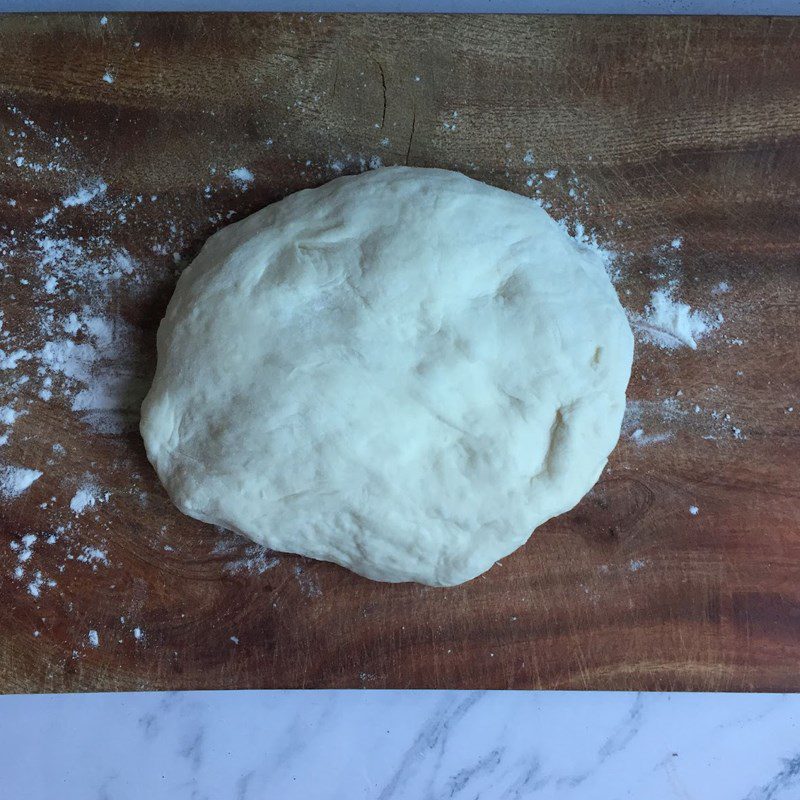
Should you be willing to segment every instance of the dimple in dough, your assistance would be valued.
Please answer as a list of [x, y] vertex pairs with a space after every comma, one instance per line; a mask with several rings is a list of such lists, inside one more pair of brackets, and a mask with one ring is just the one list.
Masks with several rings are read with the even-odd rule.
[[472, 579], [523, 544], [537, 525], [573, 507], [597, 480], [619, 436], [633, 352], [632, 331], [602, 263], [593, 252], [570, 237], [533, 201], [448, 170], [393, 167], [335, 180], [319, 188], [299, 192], [215, 233], [181, 277], [158, 332], [158, 370], [142, 409], [141, 430], [150, 459], [174, 502], [187, 515], [237, 531], [270, 548], [332, 561], [375, 580], [449, 586]]

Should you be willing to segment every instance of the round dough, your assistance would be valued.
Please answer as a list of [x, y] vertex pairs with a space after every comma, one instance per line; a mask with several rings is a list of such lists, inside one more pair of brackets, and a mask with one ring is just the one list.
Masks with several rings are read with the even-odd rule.
[[143, 405], [141, 428], [148, 456], [177, 506], [190, 516], [240, 532], [267, 547], [335, 562], [372, 579], [450, 586], [471, 579], [523, 544], [537, 525], [573, 507], [597, 480], [619, 436], [634, 342], [626, 317], [600, 259], [565, 233], [534, 201], [445, 170], [393, 167], [335, 180], [319, 188], [302, 191], [214, 234], [180, 279], [158, 332], [158, 365], [153, 385]]

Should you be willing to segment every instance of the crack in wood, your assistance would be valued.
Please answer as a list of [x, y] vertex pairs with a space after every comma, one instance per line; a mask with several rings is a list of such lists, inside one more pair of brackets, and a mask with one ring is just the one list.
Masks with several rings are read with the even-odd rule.
[[382, 87], [383, 99], [382, 119], [379, 127], [383, 128], [384, 126], [387, 108], [387, 90], [384, 70], [382, 64], [376, 61], [380, 74]]
[[416, 112], [414, 108], [412, 111], [412, 119], [411, 130], [406, 153], [405, 160], [405, 165], [408, 166], [410, 157], [411, 149], [415, 131], [416, 119]]

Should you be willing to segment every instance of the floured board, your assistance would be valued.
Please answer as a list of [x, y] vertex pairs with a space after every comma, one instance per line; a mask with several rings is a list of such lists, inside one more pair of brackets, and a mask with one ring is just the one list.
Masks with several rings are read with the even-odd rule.
[[[4, 692], [252, 687], [464, 687], [741, 690], [800, 689], [800, 348], [797, 341], [800, 286], [800, 22], [785, 19], [234, 15], [83, 15], [0, 17], [0, 270], [2, 305], [0, 620], [0, 686]], [[447, 590], [369, 582], [335, 566], [269, 552], [178, 514], [155, 479], [137, 433], [138, 405], [154, 369], [154, 333], [179, 273], [211, 232], [285, 195], [343, 174], [396, 163], [454, 168], [503, 188], [538, 197], [571, 231], [609, 252], [609, 267], [638, 335], [624, 434], [600, 482], [576, 509], [541, 528], [528, 545], [464, 587]], [[678, 315], [698, 346], [674, 337], [665, 311]]]

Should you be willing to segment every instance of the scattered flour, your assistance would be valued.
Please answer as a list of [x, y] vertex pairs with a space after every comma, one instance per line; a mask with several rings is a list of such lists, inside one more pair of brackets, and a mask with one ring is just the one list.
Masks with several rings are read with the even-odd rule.
[[621, 436], [629, 438], [639, 446], [655, 444], [672, 440], [679, 429], [695, 436], [699, 435], [708, 440], [730, 439], [743, 441], [747, 438], [738, 427], [734, 425], [730, 414], [716, 409], [706, 409], [684, 397], [683, 392], [679, 390], [676, 396], [667, 397], [660, 400], [628, 400], [622, 426]]
[[650, 301], [643, 314], [631, 314], [631, 322], [634, 329], [644, 341], [669, 350], [684, 346], [697, 350], [697, 342], [705, 335], [719, 327], [723, 319], [713, 319], [707, 314], [691, 309], [690, 306], [675, 299], [670, 289], [658, 289], [652, 293]]
[[89, 546], [84, 546], [81, 552], [77, 557], [77, 561], [92, 565], [94, 571], [98, 570], [96, 565], [101, 564], [105, 566], [109, 565], [108, 557], [106, 552], [98, 548]]
[[[42, 207], [47, 209], [28, 233], [0, 235], [0, 263], [22, 248], [36, 258], [36, 280], [30, 280], [36, 304], [31, 323], [38, 328], [33, 337], [4, 336], [0, 353], [0, 371], [25, 370], [36, 383], [32, 397], [48, 403], [53, 397], [64, 401], [93, 431], [116, 433], [138, 415], [138, 403], [147, 387], [130, 355], [135, 335], [109, 303], [120, 285], [129, 296], [146, 278], [138, 260], [115, 242], [114, 229], [131, 218], [137, 205], [156, 203], [158, 196], [140, 188], [141, 194], [123, 198], [100, 177], [67, 158], [71, 146], [67, 137], [48, 137], [43, 154], [29, 153], [21, 137], [5, 161], [19, 169], [19, 179], [33, 181], [45, 171], [67, 184]], [[639, 338], [668, 350], [684, 347], [696, 349], [701, 338], [722, 324], [723, 320], [674, 299], [681, 272], [681, 237], [660, 244], [655, 260], [667, 287], [655, 290], [643, 314], [630, 314]], [[671, 399], [629, 402], [622, 434], [641, 447], [673, 440], [677, 426], [690, 424], [707, 438], [746, 439], [740, 427], [723, 413], [702, 409], [698, 403]], [[551, 208], [547, 192], [569, 199], [571, 218], [563, 224], [579, 243], [601, 255], [614, 282], [619, 283], [625, 256], [604, 248], [581, 223], [592, 209], [586, 185], [565, 167], [537, 173], [532, 150], [523, 155], [529, 192], [547, 209]], [[14, 575], [34, 598], [53, 582], [36, 569], [35, 534], [29, 534], [11, 543]], [[260, 575], [281, 563], [270, 551], [235, 540], [223, 565], [225, 572]], [[152, 255], [168, 257], [175, 275], [186, 241], [192, 241], [196, 230], [182, 231], [169, 219], [156, 237], [145, 242]], [[81, 517], [105, 499], [91, 475], [68, 502], [51, 497], [50, 506], [72, 514], [76, 532]], [[6, 498], [18, 497], [43, 474], [38, 470], [3, 465], [0, 469], [0, 495]], [[327, 162], [327, 171], [334, 173], [383, 167], [382, 156], [341, 153]], [[71, 558], [96, 568], [110, 564], [106, 550], [85, 545]], [[0, 424], [10, 428], [22, 413], [15, 397], [0, 395]], [[301, 565], [294, 566], [294, 576], [303, 595], [317, 598], [322, 590]], [[227, 174], [227, 179], [244, 191], [256, 180], [250, 168], [238, 167]], [[71, 224], [76, 216], [85, 215], [95, 235], [85, 240]], [[715, 298], [730, 291], [730, 285], [723, 280], [710, 291]], [[448, 132], [457, 130], [458, 111], [443, 126]], [[54, 545], [71, 522], [44, 541]], [[225, 219], [224, 209], [207, 218], [215, 225]], [[97, 631], [88, 632], [91, 646], [100, 646]], [[519, 155], [512, 159], [510, 152], [507, 167], [519, 169]], [[646, 566], [644, 561], [632, 560], [631, 572]], [[137, 626], [131, 633], [138, 642], [145, 635]], [[110, 68], [102, 78], [110, 85], [115, 80]], [[8, 441], [8, 431], [0, 433], [0, 446]], [[383, 137], [379, 147], [389, 147], [389, 138]], [[743, 344], [741, 339], [729, 339], [728, 344]], [[210, 201], [215, 192], [206, 190], [205, 197]], [[5, 201], [13, 208], [17, 200]], [[68, 297], [71, 307], [62, 307]]]
[[[64, 175], [61, 189], [50, 199], [49, 208], [26, 232], [0, 232], [0, 272], [19, 249], [34, 260], [33, 280], [21, 279], [20, 284], [31, 286], [30, 314], [11, 332], [0, 314], [0, 369], [9, 373], [0, 384], [0, 446], [9, 444], [14, 424], [22, 414], [37, 414], [37, 404], [59, 400], [94, 429], [104, 433], [127, 430], [138, 421], [138, 406], [146, 387], [148, 373], [132, 361], [132, 329], [122, 322], [117, 309], [109, 310], [121, 283], [127, 296], [137, 291], [143, 276], [138, 263], [126, 249], [114, 244], [115, 231], [129, 209], [143, 201], [143, 197], [110, 196], [107, 182], [83, 169], [84, 152], [74, 147], [67, 136], [48, 134], [12, 106], [7, 109], [19, 117], [22, 130], [17, 130], [11, 141], [16, 150], [6, 161], [31, 172], [30, 181], [43, 171]], [[39, 470], [7, 463], [0, 466], [0, 496], [7, 500], [19, 497], [44, 474]], [[82, 487], [71, 499], [52, 497], [38, 506], [52, 514], [83, 514], [100, 500], [95, 485]], [[29, 572], [32, 547], [24, 546], [12, 571], [15, 579], [28, 581], [28, 593], [37, 598], [45, 586], [56, 585], [40, 571]], [[109, 564], [106, 552], [96, 547], [85, 547], [76, 558], [93, 567]], [[57, 443], [42, 456], [50, 466], [65, 450]], [[25, 394], [19, 389], [30, 381], [26, 406], [19, 405]], [[179, 242], [180, 233], [171, 225], [171, 244]], [[53, 545], [60, 539], [52, 533], [46, 541]], [[93, 232], [90, 238], [80, 234], [86, 228]], [[85, 220], [83, 225], [74, 225], [77, 218]]]
[[300, 564], [296, 564], [293, 571], [301, 593], [307, 597], [312, 598], [318, 597], [322, 595], [322, 590], [314, 579], [306, 573]]
[[106, 192], [107, 186], [105, 182], [101, 181], [95, 185], [90, 187], [84, 187], [80, 188], [73, 194], [66, 197], [61, 200], [61, 205], [66, 208], [85, 205]]
[[451, 117], [451, 121], [447, 121], [443, 122], [442, 127], [445, 130], [451, 132], [457, 130], [457, 124], [458, 112], [453, 110]]
[[26, 576], [26, 572], [34, 555], [34, 547], [39, 537], [34, 534], [27, 534], [21, 537], [20, 541], [12, 540], [9, 544], [10, 549], [16, 553], [17, 564], [12, 575], [18, 581], [26, 582], [25, 587], [30, 595], [36, 599], [40, 597], [43, 587], [56, 587], [56, 580], [45, 577], [39, 569], [31, 570]]
[[10, 548], [17, 552], [17, 559], [20, 564], [24, 564], [30, 560], [33, 554], [33, 546], [36, 542], [38, 537], [34, 534], [27, 534], [21, 537], [21, 542], [12, 541], [10, 544]]
[[45, 581], [40, 571], [36, 571], [31, 581], [27, 585], [27, 589], [30, 595], [36, 598], [40, 597], [42, 587]]
[[[254, 543], [248, 543], [244, 549], [244, 557], [235, 558], [223, 564], [223, 570], [229, 574], [236, 574], [247, 573], [260, 575], [280, 564], [280, 559], [272, 555], [272, 551], [266, 549]], [[241, 540], [227, 538], [219, 541], [215, 546], [213, 551], [215, 555], [231, 555], [240, 553]]]
[[[381, 156], [376, 154], [370, 156], [348, 153], [338, 158], [333, 158], [329, 159], [326, 165], [327, 169], [336, 175], [340, 175], [346, 170], [352, 170], [356, 169], [362, 172], [368, 169], [378, 169], [384, 166], [383, 160]], [[386, 139], [387, 145], [389, 140]]]

